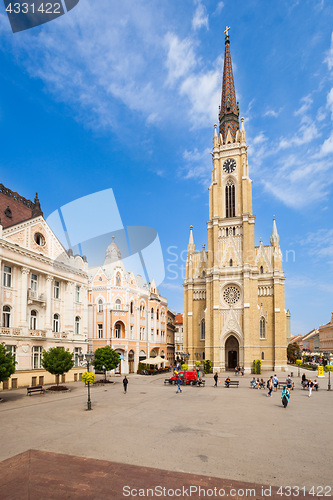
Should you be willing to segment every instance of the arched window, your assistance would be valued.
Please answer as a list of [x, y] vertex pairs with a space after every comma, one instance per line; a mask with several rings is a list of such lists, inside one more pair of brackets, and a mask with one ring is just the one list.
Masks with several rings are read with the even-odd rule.
[[261, 360], [264, 360], [264, 352], [262, 352], [261, 355]]
[[236, 229], [237, 228], [233, 227], [233, 235], [237, 234], [236, 233]]
[[154, 319], [154, 310], [155, 309], [151, 308], [151, 319]]
[[260, 266], [260, 274], [263, 274], [264, 270], [263, 271], [263, 266]]
[[121, 326], [118, 322], [115, 326], [115, 338], [120, 338], [121, 336]]
[[225, 191], [226, 217], [228, 218], [235, 217], [235, 187], [234, 183], [230, 178], [226, 184]]
[[156, 314], [156, 319], [159, 320], [159, 309], [157, 309]]
[[266, 337], [266, 329], [265, 320], [266, 319], [262, 318], [260, 320], [260, 339], [265, 339]]
[[134, 305], [132, 300], [130, 303], [130, 313], [133, 314], [134, 312]]
[[233, 265], [233, 261], [231, 258], [229, 262], [230, 267], [234, 266]]
[[121, 308], [121, 300], [119, 299], [118, 298], [115, 302], [115, 308], [116, 310], [120, 310]]
[[11, 323], [11, 309], [10, 307], [6, 305], [7, 306], [3, 306], [3, 319], [2, 324], [3, 322], [3, 327], [9, 328]]
[[75, 318], [75, 334], [80, 334], [80, 318], [81, 317], [77, 316]]
[[33, 310], [32, 310], [30, 314], [30, 329], [32, 330], [36, 330], [37, 328], [37, 311]]
[[119, 286], [121, 285], [121, 278], [119, 272], [116, 276], [116, 285]]
[[204, 318], [201, 322], [200, 329], [200, 340], [205, 340], [205, 322]]
[[54, 314], [53, 319], [53, 332], [58, 333], [60, 329], [60, 318], [58, 314]]
[[104, 300], [100, 299], [98, 301], [98, 311], [99, 313], [103, 312], [103, 301]]
[[205, 271], [203, 271], [202, 274], [202, 278], [205, 278]]
[[228, 228], [226, 228], [226, 236], [228, 236]]

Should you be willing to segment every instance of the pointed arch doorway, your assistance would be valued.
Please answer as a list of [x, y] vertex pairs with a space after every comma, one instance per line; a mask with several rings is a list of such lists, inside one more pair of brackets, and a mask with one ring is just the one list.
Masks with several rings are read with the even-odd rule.
[[225, 351], [226, 369], [229, 370], [233, 370], [235, 367], [239, 365], [239, 343], [237, 339], [234, 335], [230, 335], [227, 339], [225, 343]]

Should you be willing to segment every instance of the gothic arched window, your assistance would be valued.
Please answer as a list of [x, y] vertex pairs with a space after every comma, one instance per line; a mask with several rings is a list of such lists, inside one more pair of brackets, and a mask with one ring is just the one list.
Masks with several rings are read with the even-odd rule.
[[204, 318], [201, 322], [200, 329], [200, 340], [205, 340], [205, 322]]
[[260, 339], [265, 339], [266, 337], [266, 330], [265, 319], [262, 317], [260, 320]]
[[233, 261], [231, 258], [229, 262], [230, 267], [234, 266], [233, 265]]
[[230, 179], [229, 179], [226, 185], [225, 190], [225, 196], [226, 216], [228, 218], [235, 217], [235, 186], [234, 182]]
[[260, 266], [260, 274], [263, 274], [264, 270], [263, 272], [263, 266]]
[[99, 313], [103, 312], [103, 301], [104, 300], [100, 299], [98, 301], [98, 311]]
[[117, 274], [116, 277], [116, 285], [119, 286], [121, 285], [121, 279], [120, 274]]

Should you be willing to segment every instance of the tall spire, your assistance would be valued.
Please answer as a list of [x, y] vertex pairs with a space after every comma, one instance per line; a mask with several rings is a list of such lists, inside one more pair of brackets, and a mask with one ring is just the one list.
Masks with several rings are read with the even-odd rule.
[[225, 142], [229, 130], [234, 141], [235, 139], [237, 130], [239, 130], [239, 111], [238, 104], [236, 100], [236, 95], [233, 76], [230, 48], [229, 31], [230, 27], [227, 26], [225, 33], [226, 33], [225, 40], [225, 48], [224, 63], [223, 76], [222, 91], [221, 104], [219, 118], [220, 127], [219, 128], [219, 132], [222, 136], [222, 137]]
[[190, 232], [189, 243], [187, 248], [189, 253], [195, 252], [195, 246], [193, 236], [193, 226], [190, 226]]
[[277, 230], [276, 222], [275, 220], [275, 216], [273, 216], [273, 223], [272, 234], [270, 239], [271, 245], [274, 245], [276, 242], [278, 245], [279, 241], [279, 236]]

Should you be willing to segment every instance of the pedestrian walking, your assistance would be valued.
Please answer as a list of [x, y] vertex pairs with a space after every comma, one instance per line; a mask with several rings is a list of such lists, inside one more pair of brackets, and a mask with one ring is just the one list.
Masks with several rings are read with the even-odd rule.
[[181, 378], [178, 376], [176, 381], [177, 385], [177, 389], [176, 393], [181, 392], [182, 392], [181, 386], [182, 382]]
[[281, 396], [282, 403], [284, 408], [286, 408], [289, 402], [290, 398], [290, 393], [289, 389], [285, 386], [283, 386], [283, 388]]
[[214, 376], [214, 380], [215, 382], [214, 387], [217, 387], [218, 379], [218, 373], [216, 372]]
[[273, 388], [273, 381], [272, 383], [273, 376], [271, 376], [269, 380], [267, 382], [267, 387], [269, 390], [267, 394], [268, 397], [271, 397]]
[[277, 374], [275, 374], [272, 379], [273, 384], [274, 388], [274, 392], [278, 391], [277, 390], [278, 384], [278, 377], [275, 375]]
[[307, 397], [311, 397], [312, 393], [313, 385], [314, 385], [312, 381], [310, 380], [312, 379], [309, 379], [308, 384], [309, 392], [309, 396]]
[[127, 394], [127, 390], [128, 380], [126, 376], [125, 376], [123, 380], [124, 395], [125, 394]]

